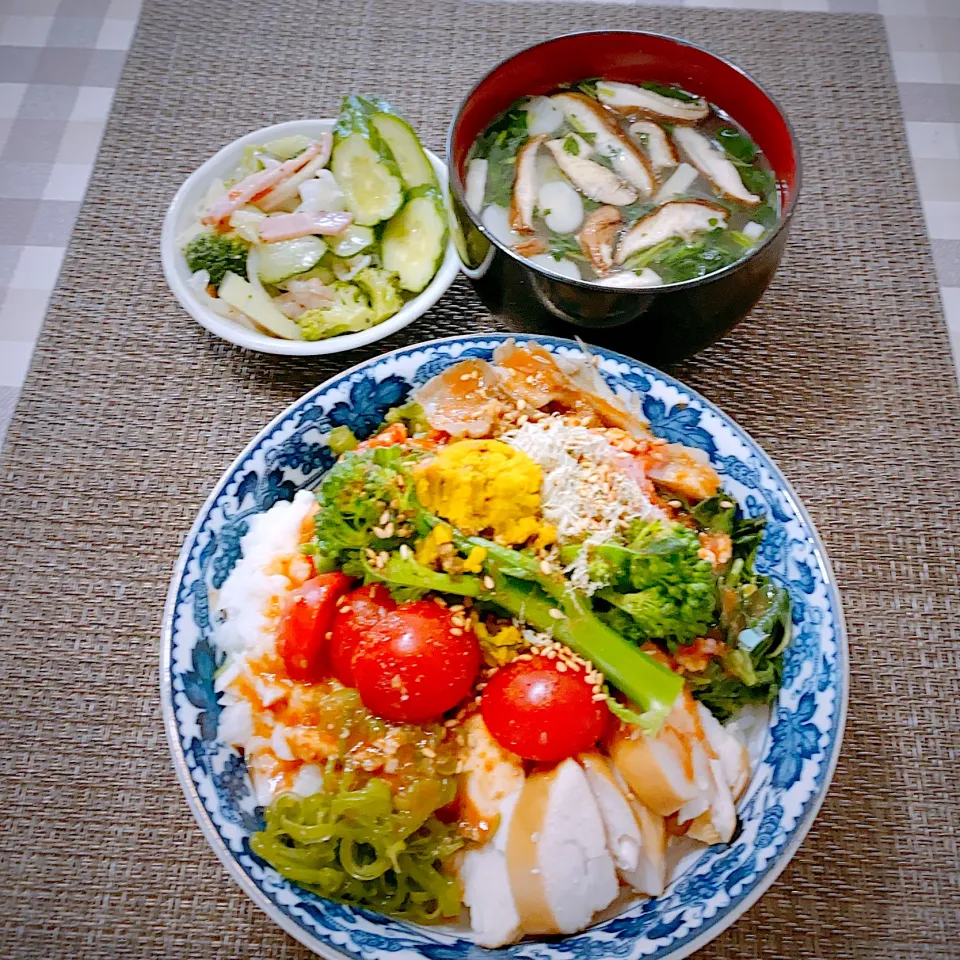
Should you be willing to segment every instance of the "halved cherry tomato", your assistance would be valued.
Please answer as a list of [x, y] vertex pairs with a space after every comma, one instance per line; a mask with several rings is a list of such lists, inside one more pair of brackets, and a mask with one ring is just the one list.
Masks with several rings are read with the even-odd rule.
[[419, 723], [435, 720], [469, 696], [480, 665], [480, 649], [474, 633], [454, 626], [450, 611], [431, 600], [404, 603], [385, 615], [370, 631], [370, 636], [357, 647], [352, 663], [355, 685], [368, 709], [389, 721]]
[[318, 682], [328, 674], [325, 634], [329, 631], [336, 607], [336, 599], [350, 588], [351, 578], [339, 572], [317, 575], [291, 592], [280, 623], [276, 650], [284, 662], [288, 675], [295, 680], [305, 682]]
[[396, 609], [397, 605], [384, 585], [374, 584], [351, 591], [346, 595], [343, 602], [337, 609], [330, 628], [332, 635], [329, 647], [330, 665], [333, 675], [346, 686], [354, 687], [352, 660], [359, 645], [368, 638], [373, 627], [388, 613]]
[[603, 702], [593, 702], [594, 689], [588, 682], [583, 671], [558, 670], [558, 661], [538, 656], [528, 661], [514, 661], [496, 672], [483, 692], [481, 700], [481, 715], [491, 734], [500, 745], [526, 759], [538, 761], [558, 761], [591, 748], [603, 734], [609, 717], [608, 709]]
[[355, 449], [357, 451], [381, 447], [387, 447], [402, 443], [408, 439], [408, 431], [405, 424], [399, 422], [389, 426], [381, 432], [370, 438], [359, 443]]

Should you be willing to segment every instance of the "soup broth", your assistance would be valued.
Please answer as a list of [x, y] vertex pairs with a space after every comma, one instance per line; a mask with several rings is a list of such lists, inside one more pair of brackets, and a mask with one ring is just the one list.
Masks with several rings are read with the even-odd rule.
[[780, 207], [775, 175], [759, 148], [732, 118], [695, 94], [674, 85], [618, 83], [590, 79], [547, 96], [523, 97], [493, 122], [471, 147], [466, 172], [466, 201], [491, 235], [541, 267], [570, 278], [621, 287], [649, 287], [699, 278], [735, 263], [764, 240], [779, 219]]

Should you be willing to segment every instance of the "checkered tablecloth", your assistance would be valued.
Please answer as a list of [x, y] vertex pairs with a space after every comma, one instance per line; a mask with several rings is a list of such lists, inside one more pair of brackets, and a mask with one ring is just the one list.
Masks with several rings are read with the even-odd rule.
[[[98, 149], [115, 88], [137, 21], [142, 0], [0, 0], [0, 443], [6, 432]], [[906, 131], [930, 234], [955, 355], [960, 360], [960, 0], [659, 0], [661, 5], [881, 13], [885, 16], [906, 123]]]

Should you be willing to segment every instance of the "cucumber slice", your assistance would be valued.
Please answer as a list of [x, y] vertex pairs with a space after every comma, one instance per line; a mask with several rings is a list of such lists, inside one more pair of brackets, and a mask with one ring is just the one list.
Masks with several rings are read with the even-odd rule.
[[337, 244], [332, 248], [335, 255], [340, 258], [348, 258], [369, 248], [375, 241], [375, 233], [370, 227], [351, 225], [337, 235]]
[[411, 126], [399, 116], [391, 113], [378, 113], [371, 117], [371, 122], [389, 148], [396, 162], [405, 185], [410, 188], [437, 183], [433, 168]]
[[406, 205], [384, 228], [381, 245], [381, 257], [384, 269], [398, 274], [400, 284], [403, 289], [417, 294], [427, 286], [438, 270], [446, 248], [448, 224], [445, 208], [438, 190], [432, 186], [426, 185], [414, 189]]
[[228, 271], [218, 289], [219, 297], [254, 321], [257, 326], [281, 338], [293, 340], [303, 339], [300, 328], [274, 305], [270, 298], [247, 281], [235, 274]]
[[403, 201], [403, 189], [401, 179], [393, 173], [381, 155], [362, 134], [356, 133], [335, 145], [331, 165], [333, 173], [344, 194], [347, 208], [354, 216], [355, 223], [362, 226], [371, 226], [390, 218], [399, 208]]
[[390, 152], [365, 114], [361, 103], [354, 97], [346, 97], [334, 131], [334, 146], [331, 161], [331, 170], [344, 195], [346, 207], [353, 214], [355, 224], [362, 226], [372, 226], [392, 217], [403, 204], [403, 184], [396, 164]]
[[276, 284], [291, 277], [305, 272], [313, 268], [323, 256], [327, 249], [323, 240], [316, 236], [306, 236], [289, 240], [270, 244], [263, 244], [258, 246], [259, 260], [258, 276], [263, 283]]
[[263, 149], [282, 161], [295, 157], [309, 146], [311, 139], [303, 135], [292, 135], [287, 137], [276, 139], [264, 144]]

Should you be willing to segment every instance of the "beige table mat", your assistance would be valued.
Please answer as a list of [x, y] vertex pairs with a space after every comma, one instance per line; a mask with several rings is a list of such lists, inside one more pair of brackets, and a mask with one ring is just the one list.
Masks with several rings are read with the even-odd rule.
[[[738, 419], [784, 467], [823, 533], [844, 597], [852, 650], [850, 723], [836, 779], [817, 823], [794, 861], [760, 903], [700, 955], [715, 958], [958, 957], [958, 681], [960, 408], [881, 22], [875, 17], [537, 4], [408, 4], [401, 0], [168, 2], [148, 3], [0, 468], [0, 773], [6, 818], [0, 830], [0, 957], [30, 958], [303, 957], [307, 952], [267, 920], [227, 878], [191, 818], [170, 767], [156, 693], [159, 621], [170, 571], [190, 522], [221, 471], [263, 423], [316, 382], [375, 351], [302, 362], [243, 353], [211, 338], [189, 320], [165, 288], [157, 256], [161, 216], [180, 180], [220, 145], [252, 128], [297, 116], [334, 116], [342, 92], [376, 92], [393, 100], [439, 152], [451, 113], [470, 84], [497, 60], [533, 40], [591, 26], [645, 28], [684, 36], [738, 61], [783, 99], [802, 143], [806, 181], [784, 267], [753, 317], [725, 341], [675, 371]], [[496, 326], [461, 280], [432, 312], [385, 346]]]

